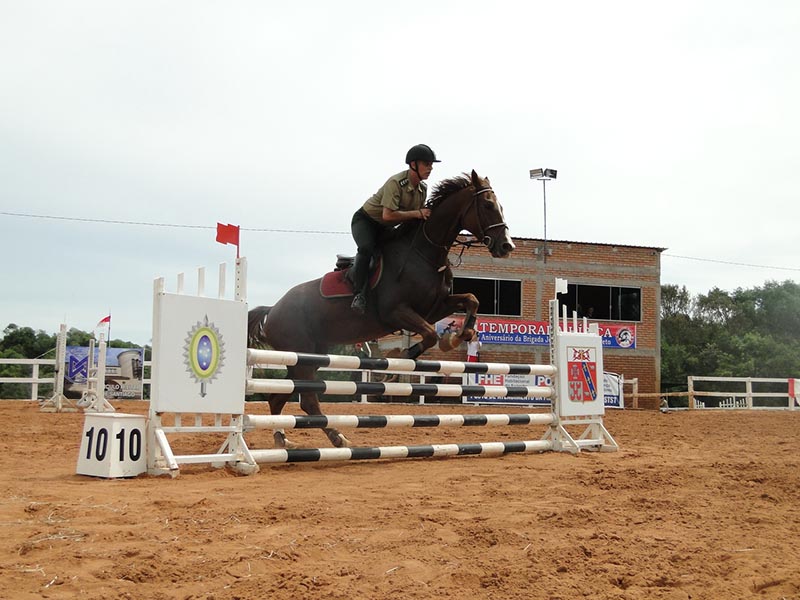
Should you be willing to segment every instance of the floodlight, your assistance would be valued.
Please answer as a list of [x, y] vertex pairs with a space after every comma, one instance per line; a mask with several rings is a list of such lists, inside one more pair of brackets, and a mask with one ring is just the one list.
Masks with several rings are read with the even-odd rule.
[[539, 168], [537, 169], [532, 169], [529, 171], [531, 179], [536, 179], [542, 181], [543, 187], [544, 213], [544, 221], [543, 219], [544, 229], [543, 258], [546, 264], [548, 251], [547, 244], [547, 216], [546, 193], [546, 182], [553, 179], [556, 179], [557, 174], [557, 170], [548, 168], [544, 169]]

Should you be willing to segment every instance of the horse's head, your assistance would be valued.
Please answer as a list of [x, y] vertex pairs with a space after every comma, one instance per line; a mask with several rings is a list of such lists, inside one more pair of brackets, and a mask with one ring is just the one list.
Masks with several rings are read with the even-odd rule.
[[507, 225], [504, 220], [503, 211], [492, 188], [488, 178], [482, 178], [473, 170], [471, 174], [473, 197], [471, 204], [463, 214], [461, 225], [479, 239], [489, 250], [493, 257], [502, 258], [506, 257], [516, 248], [509, 234]]

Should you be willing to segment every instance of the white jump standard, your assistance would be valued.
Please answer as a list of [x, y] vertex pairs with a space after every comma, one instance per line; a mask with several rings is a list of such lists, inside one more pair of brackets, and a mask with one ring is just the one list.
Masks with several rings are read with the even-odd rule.
[[[259, 470], [258, 463], [333, 461], [468, 455], [483, 456], [550, 451], [617, 450], [617, 444], [603, 425], [604, 403], [602, 387], [602, 343], [595, 324], [591, 331], [577, 332], [577, 320], [573, 318], [571, 332], [565, 315], [560, 325], [557, 300], [550, 301], [551, 365], [523, 365], [399, 359], [380, 359], [247, 349], [246, 259], [237, 259], [235, 299], [225, 299], [225, 269], [221, 264], [218, 298], [204, 297], [205, 271], [198, 271], [198, 296], [183, 294], [183, 274], [179, 276], [177, 293], [166, 293], [163, 279], [155, 280], [154, 297], [152, 379], [147, 451], [148, 473], [178, 475], [182, 464], [209, 463], [215, 466], [229, 466], [246, 474]], [[332, 394], [357, 394], [517, 397], [550, 397], [552, 409], [547, 413], [496, 415], [407, 415], [347, 416], [245, 415], [245, 394], [258, 392], [285, 393], [308, 390]], [[518, 426], [545, 426], [540, 440], [359, 448], [249, 449], [244, 436], [254, 429], [435, 427]], [[336, 369], [451, 374], [470, 373], [547, 375], [554, 386], [495, 386], [272, 379], [253, 379], [250, 374], [255, 365], [295, 365], [300, 363]], [[222, 434], [227, 437], [216, 453], [181, 455], [173, 453], [170, 436], [189, 433]], [[575, 437], [566, 429], [582, 428]]]

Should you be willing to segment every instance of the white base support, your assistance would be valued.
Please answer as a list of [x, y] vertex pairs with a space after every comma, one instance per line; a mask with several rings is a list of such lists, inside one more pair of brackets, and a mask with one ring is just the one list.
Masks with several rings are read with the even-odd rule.
[[78, 412], [78, 408], [73, 400], [66, 398], [63, 394], [57, 393], [48, 399], [40, 402], [40, 412]]
[[[252, 474], [258, 472], [259, 468], [245, 442], [243, 428], [244, 415], [231, 415], [231, 425], [214, 425], [210, 426], [196, 425], [183, 426], [178, 424], [174, 426], [163, 426], [160, 414], [151, 415], [148, 427], [148, 475], [168, 475], [174, 478], [180, 474], [180, 464], [210, 464], [215, 468], [229, 467], [242, 474]], [[227, 432], [228, 436], [216, 453], [208, 454], [176, 455], [172, 449], [167, 434], [208, 433], [219, 433]]]
[[77, 405], [82, 408], [87, 413], [102, 413], [115, 412], [115, 409], [105, 397], [104, 395], [99, 395], [93, 390], [88, 390], [83, 393], [81, 399], [77, 401]]
[[[553, 450], [570, 452], [576, 454], [583, 450], [606, 452], [616, 452], [619, 448], [618, 444], [604, 426], [601, 418], [577, 419], [573, 420], [561, 419], [551, 427], [542, 439], [549, 440], [553, 443]], [[584, 430], [576, 439], [565, 427], [577, 425], [587, 425]]]

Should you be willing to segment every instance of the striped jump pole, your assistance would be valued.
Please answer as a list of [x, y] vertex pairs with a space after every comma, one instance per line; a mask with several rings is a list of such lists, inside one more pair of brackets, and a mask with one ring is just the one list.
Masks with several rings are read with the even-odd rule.
[[293, 415], [244, 415], [244, 429], [268, 428], [273, 429], [292, 429], [339, 428], [396, 428], [400, 427], [417, 428], [444, 427], [502, 426], [517, 425], [552, 425], [555, 419], [552, 413], [529, 413], [527, 414], [462, 414], [428, 415], [328, 415], [301, 416]]
[[262, 449], [249, 451], [255, 463], [278, 463], [340, 461], [380, 459], [422, 458], [456, 456], [499, 456], [511, 453], [531, 454], [553, 450], [553, 442], [549, 440], [534, 440], [532, 441], [473, 443], [469, 444], [442, 444], [411, 446], [398, 446], [347, 448], [287, 449]]
[[553, 388], [545, 386], [498, 386], [438, 384], [388, 383], [341, 381], [293, 380], [280, 379], [248, 379], [246, 383], [247, 394], [264, 393], [291, 394], [297, 392], [302, 393], [309, 392], [333, 395], [350, 395], [363, 394], [368, 395], [457, 397], [462, 396], [483, 397], [552, 398], [554, 394]]
[[309, 366], [348, 370], [366, 370], [435, 373], [448, 375], [465, 373], [490, 374], [516, 374], [552, 376], [556, 374], [556, 366], [548, 365], [494, 363], [446, 361], [418, 360], [394, 358], [375, 358], [339, 355], [328, 355], [252, 349], [247, 349], [247, 366], [265, 365], [284, 366]]

